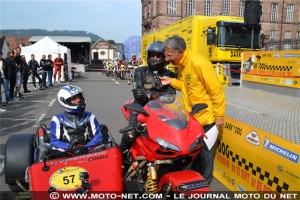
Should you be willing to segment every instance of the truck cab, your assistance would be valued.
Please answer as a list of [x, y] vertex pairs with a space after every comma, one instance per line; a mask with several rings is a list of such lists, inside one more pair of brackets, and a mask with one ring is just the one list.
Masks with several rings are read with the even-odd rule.
[[[243, 51], [256, 50], [260, 50], [259, 43], [260, 45], [260, 32], [261, 28], [260, 25], [252, 26], [245, 24], [243, 18], [228, 16], [206, 16], [194, 15], [184, 19], [145, 35], [142, 38], [142, 49], [141, 56], [143, 61], [146, 62], [146, 49], [149, 44], [154, 41], [163, 41], [167, 38], [174, 35], [178, 35], [184, 38], [188, 48], [203, 55], [209, 59], [215, 67], [217, 75], [221, 85], [227, 86], [240, 85], [241, 54]], [[168, 66], [171, 70], [176, 72], [176, 66]]]

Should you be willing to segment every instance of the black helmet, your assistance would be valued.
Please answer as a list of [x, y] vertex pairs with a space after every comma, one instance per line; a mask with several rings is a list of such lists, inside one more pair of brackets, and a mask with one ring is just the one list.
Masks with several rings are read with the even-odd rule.
[[[165, 66], [166, 64], [164, 52], [163, 42], [159, 41], [157, 41], [150, 44], [149, 45], [147, 49], [147, 59], [148, 67], [153, 71], [158, 70], [162, 70]], [[158, 60], [155, 59], [151, 59], [150, 53], [158, 53], [162, 54], [162, 58]]]

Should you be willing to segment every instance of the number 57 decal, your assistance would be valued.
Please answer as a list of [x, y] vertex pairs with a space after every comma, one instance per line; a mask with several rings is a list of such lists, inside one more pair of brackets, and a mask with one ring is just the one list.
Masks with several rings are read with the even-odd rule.
[[71, 190], [79, 188], [81, 186], [80, 173], [83, 172], [87, 172], [86, 170], [80, 167], [76, 167], [72, 166], [72, 167], [61, 168], [52, 174], [49, 181], [51, 186], [57, 189], [58, 190]]

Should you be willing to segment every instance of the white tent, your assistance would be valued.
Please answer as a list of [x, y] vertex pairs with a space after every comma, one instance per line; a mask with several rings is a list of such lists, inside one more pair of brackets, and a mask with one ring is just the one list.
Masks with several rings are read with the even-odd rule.
[[[46, 55], [46, 59], [49, 53], [52, 55], [52, 60], [53, 60], [57, 57], [59, 53], [61, 54], [62, 58], [66, 58], [68, 59], [63, 61], [68, 63], [68, 75], [71, 79], [71, 50], [66, 47], [62, 45], [61, 45], [50, 38], [46, 36], [42, 39], [32, 45], [23, 47], [21, 47], [22, 51], [21, 55], [25, 55], [27, 63], [31, 58], [31, 54], [35, 54], [35, 59], [39, 62], [42, 57], [42, 55]], [[62, 75], [61, 80], [65, 82], [64, 72], [62, 67]]]

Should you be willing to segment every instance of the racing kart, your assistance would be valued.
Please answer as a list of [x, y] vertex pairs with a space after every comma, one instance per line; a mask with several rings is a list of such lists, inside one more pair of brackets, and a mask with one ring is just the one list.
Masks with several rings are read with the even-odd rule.
[[5, 181], [11, 190], [19, 195], [23, 195], [23, 198], [42, 199], [49, 199], [49, 194], [53, 193], [70, 192], [85, 194], [89, 192], [113, 192], [117, 193], [123, 191], [122, 168], [122, 156], [115, 141], [114, 140], [106, 125], [100, 125], [103, 137], [103, 141], [100, 145], [94, 146], [90, 152], [87, 152], [84, 146], [81, 152], [68, 152], [69, 156], [55, 159], [50, 159], [51, 155], [46, 155], [50, 147], [50, 131], [45, 125], [41, 125], [35, 134], [13, 134], [8, 138], [5, 151]]

